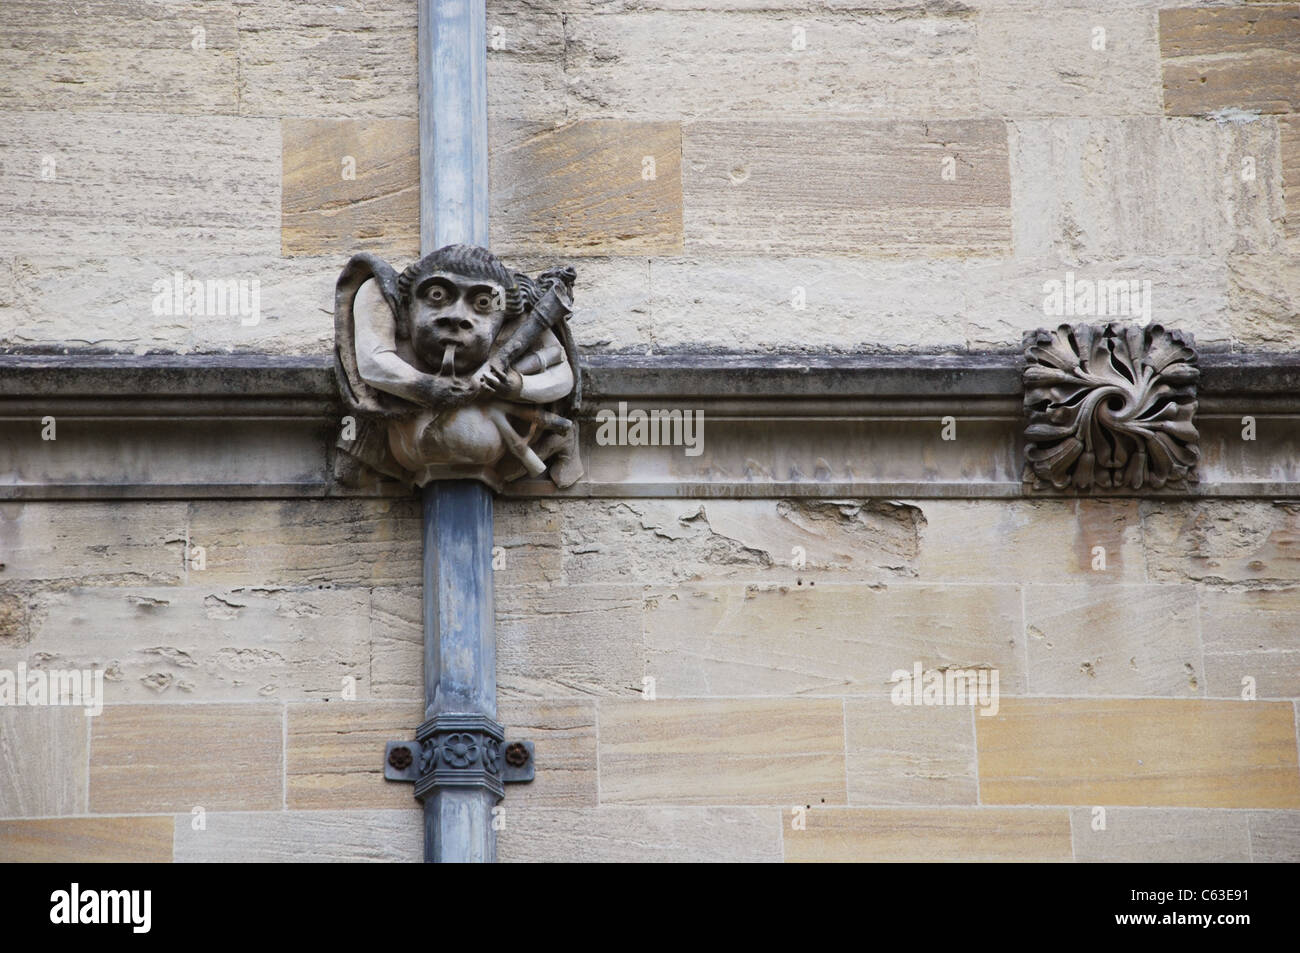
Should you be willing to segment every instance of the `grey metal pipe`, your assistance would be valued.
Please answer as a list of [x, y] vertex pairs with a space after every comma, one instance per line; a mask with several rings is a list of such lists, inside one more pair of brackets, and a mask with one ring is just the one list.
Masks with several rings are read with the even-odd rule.
[[447, 244], [463, 243], [487, 247], [489, 243], [485, 0], [419, 0], [419, 121], [421, 186], [420, 201], [421, 250], [423, 255]]
[[[462, 737], [484, 747], [495, 722], [497, 704], [493, 574], [491, 553], [493, 540], [493, 497], [490, 489], [477, 480], [433, 481], [423, 489], [423, 591], [425, 722], [445, 728], [451, 721], [465, 726]], [[500, 798], [500, 789], [481, 783], [452, 787], [436, 784], [424, 798], [425, 862], [495, 862], [496, 856], [495, 833], [492, 829], [492, 809]], [[466, 781], [485, 781], [479, 776]]]
[[[491, 745], [496, 715], [496, 662], [492, 574], [493, 502], [491, 490], [479, 481], [433, 481], [422, 490], [426, 726], [446, 730], [448, 724], [465, 724], [464, 738]], [[423, 255], [450, 243], [489, 245], [485, 0], [419, 0], [420, 249]], [[491, 812], [501, 794], [490, 785], [445, 786], [436, 782], [424, 797], [424, 862], [494, 862], [497, 854]]]

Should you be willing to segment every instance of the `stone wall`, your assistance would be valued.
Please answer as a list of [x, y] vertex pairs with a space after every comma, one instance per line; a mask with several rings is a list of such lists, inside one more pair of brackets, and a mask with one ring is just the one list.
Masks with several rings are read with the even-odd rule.
[[[579, 267], [577, 334], [588, 348], [899, 349], [1013, 348], [1023, 330], [1043, 324], [1043, 282], [1077, 276], [1152, 282], [1151, 317], [1195, 332], [1204, 347], [1285, 349], [1297, 345], [1300, 96], [1295, 83], [1300, 5], [1223, 2], [1175, 8], [1166, 0], [966, 0], [489, 0], [493, 246], [525, 264], [571, 256]], [[330, 290], [342, 259], [361, 246], [407, 261], [418, 249], [414, 2], [407, 0], [300, 5], [296, 0], [73, 3], [14, 0], [0, 38], [6, 136], [0, 147], [0, 205], [9, 228], [0, 246], [0, 342], [11, 345], [325, 353], [331, 341]], [[258, 278], [262, 319], [254, 326], [219, 316], [154, 313], [152, 283], [177, 271], [199, 279]]]
[[[815, 859], [1300, 860], [1300, 505], [1283, 501], [525, 501], [497, 504], [500, 721], [537, 745], [537, 781], [508, 790], [502, 859]], [[1151, 281], [1151, 318], [1194, 332], [1203, 348], [1291, 350], [1300, 342], [1300, 53], [1300, 4], [1071, 0], [488, 0], [493, 246], [521, 267], [572, 259], [580, 272], [574, 329], [588, 350], [1006, 350], [1043, 323], [1044, 282], [1066, 276]], [[0, 859], [419, 859], [419, 813], [408, 787], [381, 780], [383, 742], [408, 736], [420, 719], [419, 512], [414, 501], [187, 501], [127, 503], [0, 503], [0, 669], [105, 667], [107, 708], [94, 718], [76, 709], [0, 708]], [[414, 3], [409, 1], [7, 2], [0, 37], [4, 140], [0, 144], [0, 348], [328, 353], [332, 285], [347, 254], [366, 247], [405, 263], [418, 250]], [[894, 705], [892, 676], [920, 668], [999, 673], [1000, 707]], [[186, 278], [259, 281], [258, 322], [158, 308], [154, 283], [180, 271]]]
[[[497, 591], [501, 722], [537, 744], [537, 781], [508, 789], [500, 847], [504, 859], [798, 859], [901, 858], [1293, 860], [1300, 856], [1300, 800], [1296, 700], [1300, 695], [1300, 507], [1269, 503], [684, 501], [499, 502]], [[382, 780], [383, 742], [408, 737], [422, 718], [418, 508], [410, 502], [210, 502], [142, 504], [3, 504], [0, 537], [5, 555], [0, 667], [106, 668], [106, 710], [95, 718], [71, 708], [0, 708], [0, 856], [206, 859], [418, 859], [420, 816], [409, 787]], [[891, 679], [914, 668], [998, 672], [998, 706], [894, 704]], [[186, 546], [203, 546], [204, 569], [184, 560]], [[1106, 807], [1105, 830], [1093, 829], [1096, 808]], [[1243, 701], [1244, 679], [1254, 680], [1255, 700]]]

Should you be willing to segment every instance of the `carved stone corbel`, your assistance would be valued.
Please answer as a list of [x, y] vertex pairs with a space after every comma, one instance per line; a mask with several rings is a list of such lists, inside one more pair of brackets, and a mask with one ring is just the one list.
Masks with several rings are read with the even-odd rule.
[[1024, 480], [1036, 489], [1101, 489], [1184, 488], [1197, 480], [1194, 470], [1200, 455], [1194, 419], [1197, 407], [1197, 356], [1191, 335], [1155, 324], [1142, 328], [1112, 323], [1105, 325], [1076, 324], [1028, 332], [1025, 337], [1024, 404], [1027, 416]]
[[419, 487], [440, 479], [476, 478], [497, 490], [518, 476], [549, 474], [558, 487], [567, 487], [582, 477], [574, 416], [581, 399], [581, 370], [569, 325], [575, 270], [561, 266], [534, 278], [508, 268], [486, 248], [452, 244], [430, 253], [399, 272], [378, 257], [364, 253], [353, 256], [337, 280], [335, 304], [336, 337], [335, 362], [341, 395], [354, 424], [339, 440], [335, 460], [336, 478], [346, 486], [360, 486], [382, 475]]

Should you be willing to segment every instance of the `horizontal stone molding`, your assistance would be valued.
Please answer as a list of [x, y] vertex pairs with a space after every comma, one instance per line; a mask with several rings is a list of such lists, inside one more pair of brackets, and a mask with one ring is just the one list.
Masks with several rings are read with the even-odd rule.
[[[546, 478], [508, 485], [506, 496], [685, 497], [770, 497], [1044, 498], [1080, 496], [1078, 490], [1032, 490], [1022, 482], [1025, 422], [1020, 353], [845, 355], [841, 356], [684, 354], [646, 356], [600, 355], [587, 358], [580, 426], [585, 479], [561, 492]], [[405, 496], [396, 483], [353, 490], [333, 483], [330, 456], [343, 418], [330, 358], [232, 354], [212, 355], [0, 354], [0, 500]], [[1199, 483], [1177, 490], [1091, 490], [1089, 496], [1300, 498], [1300, 354], [1201, 354], [1196, 423], [1202, 437]], [[686, 446], [605, 445], [600, 424], [638, 410], [703, 413], [702, 439], [693, 455]], [[46, 417], [54, 417], [54, 440], [41, 439]], [[1254, 417], [1254, 440], [1243, 439], [1244, 417]]]

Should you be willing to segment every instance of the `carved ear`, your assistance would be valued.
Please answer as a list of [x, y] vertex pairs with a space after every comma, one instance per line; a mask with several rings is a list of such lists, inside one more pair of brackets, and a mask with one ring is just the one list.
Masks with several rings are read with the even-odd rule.
[[353, 411], [385, 417], [399, 415], [402, 409], [392, 398], [369, 385], [362, 379], [357, 366], [354, 311], [357, 292], [366, 281], [372, 279], [392, 314], [393, 320], [400, 333], [402, 327], [397, 272], [382, 259], [367, 253], [360, 253], [350, 259], [338, 278], [335, 295], [335, 369], [343, 402]]
[[540, 294], [536, 284], [531, 277], [522, 272], [511, 272], [515, 286], [507, 291], [507, 314], [509, 318], [517, 318], [527, 313], [535, 303]]

